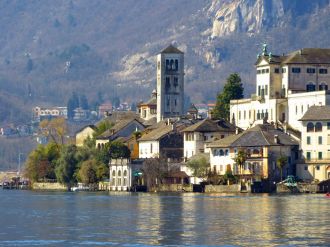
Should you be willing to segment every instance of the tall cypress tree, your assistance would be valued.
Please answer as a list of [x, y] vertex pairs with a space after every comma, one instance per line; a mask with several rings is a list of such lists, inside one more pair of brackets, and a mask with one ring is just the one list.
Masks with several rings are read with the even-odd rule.
[[217, 99], [216, 105], [213, 111], [213, 117], [217, 119], [224, 118], [222, 119], [230, 120], [230, 100], [239, 99], [243, 98], [243, 93], [244, 89], [239, 74], [235, 73], [229, 75], [222, 91], [218, 94]]

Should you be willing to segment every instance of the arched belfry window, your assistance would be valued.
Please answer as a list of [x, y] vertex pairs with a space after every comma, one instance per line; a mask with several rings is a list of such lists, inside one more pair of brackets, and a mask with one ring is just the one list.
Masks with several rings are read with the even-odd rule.
[[313, 82], [309, 82], [306, 86], [306, 91], [309, 92], [317, 90], [316, 89], [316, 87], [314, 83]]
[[319, 89], [320, 91], [324, 90], [328, 90], [328, 85], [324, 82], [323, 82], [319, 85]]

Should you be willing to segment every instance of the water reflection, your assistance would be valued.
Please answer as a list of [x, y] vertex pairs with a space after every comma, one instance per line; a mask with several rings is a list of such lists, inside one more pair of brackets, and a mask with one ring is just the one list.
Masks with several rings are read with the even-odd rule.
[[0, 191], [2, 206], [0, 221], [2, 228], [0, 232], [0, 246], [82, 246], [107, 246], [128, 244], [132, 246], [139, 245], [226, 245], [247, 246], [304, 245], [327, 246], [330, 241], [329, 224], [330, 200], [321, 195], [299, 195], [293, 196], [232, 194], [169, 194], [143, 193], [139, 194], [123, 193], [60, 193], [17, 191]]

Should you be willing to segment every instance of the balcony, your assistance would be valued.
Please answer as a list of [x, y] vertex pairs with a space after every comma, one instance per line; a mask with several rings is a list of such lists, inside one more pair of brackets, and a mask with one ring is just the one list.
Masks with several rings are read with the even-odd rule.
[[316, 158], [315, 160], [315, 158], [309, 159], [303, 159], [305, 158], [299, 159], [297, 163], [312, 164], [325, 164], [329, 163], [330, 165], [330, 157], [325, 157], [321, 159]]

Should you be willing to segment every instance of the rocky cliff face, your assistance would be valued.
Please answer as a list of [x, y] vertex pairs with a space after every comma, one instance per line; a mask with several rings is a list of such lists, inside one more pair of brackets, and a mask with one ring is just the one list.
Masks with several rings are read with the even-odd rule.
[[208, 15], [213, 18], [212, 37], [219, 37], [235, 33], [242, 32], [251, 34], [270, 29], [271, 28], [284, 26], [293, 22], [295, 22], [296, 17], [308, 13], [314, 13], [327, 6], [329, 6], [329, 0], [323, 0], [312, 1], [300, 0], [299, 1], [293, 0], [236, 0], [232, 1], [228, 0], [214, 0], [208, 10]]

